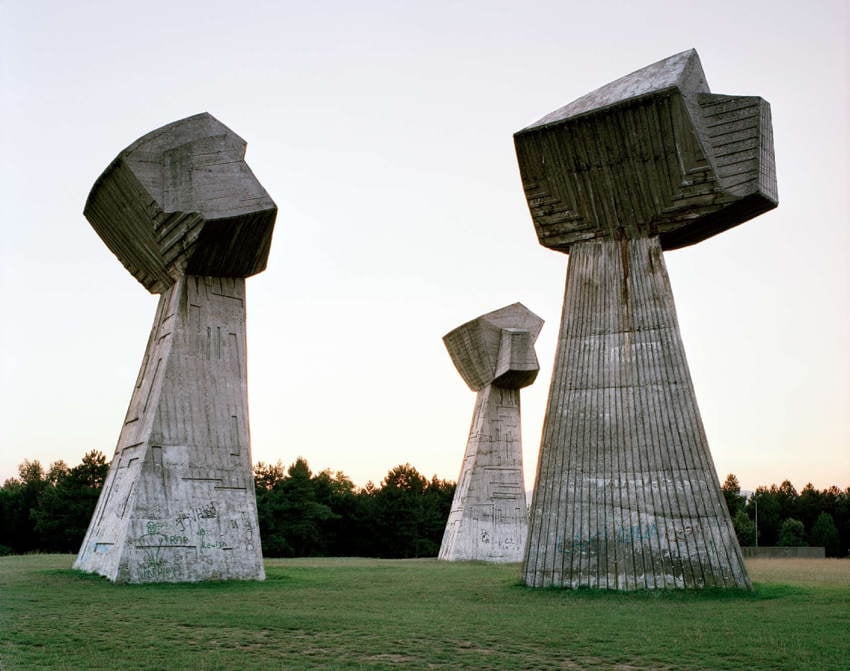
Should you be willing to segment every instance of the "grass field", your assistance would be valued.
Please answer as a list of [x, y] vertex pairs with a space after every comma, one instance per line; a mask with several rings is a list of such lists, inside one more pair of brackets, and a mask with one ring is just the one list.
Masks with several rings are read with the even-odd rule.
[[0, 558], [0, 671], [23, 669], [218, 669], [623, 669], [850, 669], [850, 560], [748, 560], [754, 593], [619, 593], [528, 589], [518, 584], [518, 567], [422, 560], [326, 559], [267, 560], [267, 581], [167, 585], [114, 585], [100, 578], [70, 570], [70, 555], [32, 555]]

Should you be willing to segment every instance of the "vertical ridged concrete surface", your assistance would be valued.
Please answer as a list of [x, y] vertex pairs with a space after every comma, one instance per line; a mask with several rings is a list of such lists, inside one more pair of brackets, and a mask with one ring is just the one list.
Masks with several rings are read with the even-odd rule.
[[620, 590], [717, 586], [746, 588], [750, 586], [709, 451], [683, 349], [671, 290], [658, 238], [574, 244], [570, 251], [563, 315], [544, 428], [522, 577], [527, 585], [601, 588]]
[[264, 577], [250, 459], [246, 378], [244, 279], [184, 275], [161, 296], [148, 345], [104, 489], [74, 568], [99, 573], [116, 582], [189, 581], [208, 579]]

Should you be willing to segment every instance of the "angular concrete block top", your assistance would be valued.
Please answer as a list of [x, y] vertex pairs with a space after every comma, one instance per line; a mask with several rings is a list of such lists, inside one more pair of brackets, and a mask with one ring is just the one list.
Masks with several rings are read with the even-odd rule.
[[532, 218], [541, 244], [566, 253], [574, 243], [593, 240], [617, 240], [659, 236], [664, 250], [696, 243], [776, 207], [778, 201], [769, 103], [758, 97], [711, 94], [696, 50], [688, 50], [653, 64], [610, 83], [543, 117], [514, 136], [521, 175]]
[[164, 126], [142, 137], [121, 152], [97, 180], [87, 200], [84, 214], [101, 238], [127, 269], [152, 293], [162, 293], [182, 274], [227, 277], [247, 277], [262, 271], [266, 266], [277, 207], [244, 161], [246, 145], [244, 140], [208, 113], [201, 113]]
[[536, 378], [539, 367], [534, 348], [535, 343], [544, 321], [520, 303], [516, 303], [483, 315], [460, 326], [444, 336], [444, 343], [456, 368], [469, 387], [475, 392], [490, 384], [506, 388], [518, 389], [530, 385]]

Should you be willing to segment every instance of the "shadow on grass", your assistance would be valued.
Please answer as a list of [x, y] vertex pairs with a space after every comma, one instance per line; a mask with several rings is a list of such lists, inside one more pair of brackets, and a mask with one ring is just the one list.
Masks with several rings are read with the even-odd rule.
[[[815, 590], [809, 587], [776, 583], [753, 583], [753, 590], [711, 587], [700, 590], [681, 590], [671, 589], [622, 591], [613, 589], [600, 589], [585, 587], [574, 589], [555, 587], [538, 588], [528, 587], [519, 580], [502, 584], [502, 589], [522, 594], [524, 598], [532, 598], [536, 595], [544, 599], [557, 599], [578, 601], [643, 602], [701, 603], [708, 602], [745, 602], [764, 601], [811, 595]], [[145, 583], [141, 584], [113, 583], [101, 575], [72, 569], [45, 569], [37, 572], [61, 580], [67, 583], [97, 583], [109, 589], [125, 589], [149, 591], [188, 592], [207, 591], [240, 593], [319, 584], [325, 583], [327, 577], [325, 569], [312, 570], [295, 567], [284, 567], [266, 566], [266, 581], [248, 580], [211, 580], [186, 583]], [[497, 593], [501, 589], [493, 585]]]
[[126, 583], [112, 582], [102, 575], [82, 571], [74, 569], [45, 569], [37, 572], [42, 575], [67, 578], [68, 582], [79, 583], [97, 583], [110, 588], [123, 589], [205, 590], [213, 589], [224, 591], [232, 590], [242, 591], [259, 588], [270, 582], [283, 582], [296, 583], [300, 581], [291, 575], [278, 571], [267, 572], [266, 581], [252, 580], [209, 580], [193, 582]]
[[539, 593], [564, 598], [584, 601], [591, 600], [635, 601], [694, 602], [719, 601], [725, 602], [734, 601], [763, 601], [811, 594], [813, 590], [805, 587], [771, 583], [753, 583], [753, 590], [711, 587], [698, 590], [689, 590], [665, 589], [651, 590], [647, 589], [627, 591], [582, 587], [575, 589], [556, 587], [535, 588], [518, 581], [512, 587], [527, 594]]

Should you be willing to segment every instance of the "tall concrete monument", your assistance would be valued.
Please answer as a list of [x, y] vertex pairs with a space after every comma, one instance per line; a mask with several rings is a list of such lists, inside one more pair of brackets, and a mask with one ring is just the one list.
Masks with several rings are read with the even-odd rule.
[[777, 206], [770, 108], [762, 98], [711, 94], [696, 52], [690, 49], [617, 80], [542, 118], [514, 135], [522, 181], [540, 244], [569, 254], [562, 323], [544, 427], [522, 576], [527, 585], [618, 589], [697, 588], [708, 586], [749, 588], [750, 584], [715, 472], [687, 365], [662, 251], [696, 243]]
[[74, 567], [121, 582], [174, 582], [213, 579], [264, 579], [250, 452], [246, 382], [245, 278], [265, 269], [277, 207], [244, 161], [246, 142], [206, 112], [169, 124], [142, 137], [119, 154], [95, 183], [83, 212], [102, 240], [139, 282], [160, 297], [151, 334], [105, 484]]
[[444, 341], [453, 362], [466, 383], [477, 395], [472, 422], [460, 475], [438, 557], [445, 560], [480, 560], [492, 562], [517, 562], [521, 560], [527, 534], [527, 509], [524, 486], [520, 424], [520, 390], [535, 381], [539, 367], [533, 346], [544, 322], [520, 303], [515, 303], [467, 322], [444, 336]]

